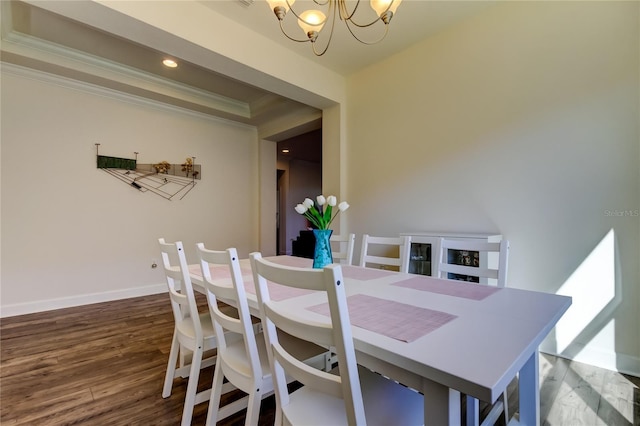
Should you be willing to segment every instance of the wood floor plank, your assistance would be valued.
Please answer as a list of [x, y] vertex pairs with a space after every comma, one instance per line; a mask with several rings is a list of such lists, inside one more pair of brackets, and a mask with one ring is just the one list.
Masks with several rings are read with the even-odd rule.
[[[66, 392], [59, 394], [54, 394], [49, 398], [28, 398], [21, 401], [12, 401], [10, 408], [6, 414], [3, 408], [1, 422], [4, 423], [5, 418], [17, 420], [17, 424], [60, 424], [71, 423], [73, 414], [87, 405], [92, 403], [93, 399], [89, 389], [85, 389], [75, 392]], [[5, 401], [2, 402], [4, 407]]]
[[[179, 425], [187, 383], [186, 379], [174, 378], [171, 396], [163, 400], [161, 393], [173, 330], [173, 319], [167, 294], [161, 294], [8, 318], [0, 319], [0, 425], [125, 425]], [[540, 355], [541, 424], [551, 426], [640, 425], [640, 379], [596, 368], [549, 355]], [[263, 400], [259, 425], [273, 424], [275, 400], [273, 396]], [[508, 387], [510, 413], [517, 415], [518, 399], [516, 378]], [[207, 402], [194, 408], [193, 425], [204, 425], [206, 418]], [[203, 390], [211, 386], [213, 368], [202, 369], [198, 389]], [[219, 426], [244, 425], [244, 410], [218, 423]], [[242, 397], [239, 391], [224, 397], [223, 402]], [[206, 299], [198, 296], [198, 304], [206, 310]]]

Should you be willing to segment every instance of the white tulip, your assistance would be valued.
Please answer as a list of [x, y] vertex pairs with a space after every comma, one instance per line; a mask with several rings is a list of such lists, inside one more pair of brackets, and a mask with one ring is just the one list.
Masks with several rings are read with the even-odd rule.
[[326, 200], [324, 196], [322, 195], [318, 195], [317, 198], [317, 202], [318, 206], [321, 206], [325, 204]]
[[296, 212], [300, 214], [304, 214], [308, 210], [306, 206], [302, 204], [298, 204], [295, 208]]
[[342, 201], [338, 206], [339, 211], [343, 212], [349, 208], [349, 204], [345, 201]]
[[310, 198], [305, 198], [305, 199], [302, 204], [308, 209], [311, 208], [314, 204], [313, 200], [309, 199]]
[[336, 205], [337, 201], [336, 197], [332, 195], [327, 198], [327, 204], [332, 207]]

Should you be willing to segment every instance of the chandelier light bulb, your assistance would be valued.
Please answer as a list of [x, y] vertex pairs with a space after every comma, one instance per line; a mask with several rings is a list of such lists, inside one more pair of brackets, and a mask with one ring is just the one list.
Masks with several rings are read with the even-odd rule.
[[388, 10], [395, 14], [397, 8], [402, 0], [370, 0], [370, 4], [373, 10], [375, 10], [379, 18], [384, 12]]
[[295, 4], [295, 0], [267, 0], [268, 4], [271, 9], [275, 14], [277, 16], [278, 20], [282, 21], [289, 10], [291, 5]]
[[298, 24], [307, 35], [311, 38], [309, 34], [313, 34], [317, 35], [322, 29], [326, 20], [326, 16], [320, 11], [316, 10], [307, 10], [300, 14], [298, 21]]
[[295, 2], [297, 0], [267, 0], [269, 7], [273, 10], [277, 7], [283, 7], [285, 10], [285, 12], [288, 12], [290, 8]]

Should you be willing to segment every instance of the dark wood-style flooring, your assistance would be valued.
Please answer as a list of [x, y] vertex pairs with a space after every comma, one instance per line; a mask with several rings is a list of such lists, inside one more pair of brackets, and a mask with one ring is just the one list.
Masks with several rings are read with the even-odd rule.
[[[173, 320], [167, 294], [162, 294], [0, 319], [0, 425], [176, 425], [180, 423], [186, 380], [176, 379], [171, 397], [163, 400], [161, 392], [173, 327]], [[640, 425], [640, 379], [551, 356], [541, 354], [541, 418], [544, 425]], [[270, 397], [262, 403], [260, 424], [273, 424], [274, 398]], [[201, 425], [205, 422], [207, 406], [205, 402], [195, 408], [192, 425]], [[200, 388], [209, 387], [212, 379], [212, 367], [201, 372]], [[229, 425], [242, 425], [245, 415], [241, 412], [218, 424]], [[509, 404], [514, 414], [517, 406], [516, 381], [510, 387]]]

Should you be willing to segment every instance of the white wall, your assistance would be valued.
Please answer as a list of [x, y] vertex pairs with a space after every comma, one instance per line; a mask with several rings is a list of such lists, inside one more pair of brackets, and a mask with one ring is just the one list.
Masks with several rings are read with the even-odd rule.
[[542, 348], [601, 366], [640, 373], [640, 239], [639, 64], [639, 2], [503, 2], [494, 8], [351, 77], [348, 83], [347, 195], [352, 207], [346, 216], [350, 232], [388, 235], [421, 230], [501, 233], [511, 241], [509, 285], [520, 288], [573, 295], [573, 306]]
[[[164, 237], [170, 241], [181, 239], [188, 251], [199, 241], [213, 247], [236, 246], [243, 256], [258, 248], [258, 142], [255, 128], [236, 124], [124, 96], [2, 64], [1, 194], [2, 198], [1, 304], [3, 316], [164, 291], [166, 286], [160, 269], [151, 269], [152, 260], [159, 260], [157, 238]], [[151, 193], [142, 193], [96, 168], [95, 143], [100, 143], [100, 154], [133, 159], [136, 150], [140, 164], [166, 161], [181, 164], [187, 156], [195, 156], [202, 169], [202, 178], [184, 199], [169, 201]]]

